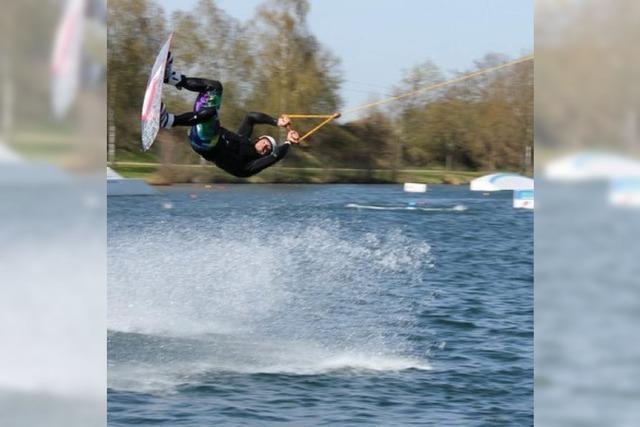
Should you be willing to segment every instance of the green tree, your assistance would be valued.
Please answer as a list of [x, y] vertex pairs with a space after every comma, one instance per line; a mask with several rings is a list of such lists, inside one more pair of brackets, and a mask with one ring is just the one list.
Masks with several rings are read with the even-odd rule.
[[141, 0], [133, 2], [122, 0], [111, 0], [109, 5], [108, 28], [108, 99], [109, 119], [115, 125], [117, 149], [123, 151], [139, 151], [140, 122], [139, 118], [149, 71], [155, 56], [166, 34], [166, 25], [162, 9], [151, 0]]
[[256, 47], [255, 68], [256, 84], [249, 104], [259, 110], [284, 113], [329, 112], [338, 110], [341, 102], [338, 91], [341, 80], [338, 59], [319, 43], [308, 27], [307, 21], [310, 5], [308, 0], [267, 0], [258, 10], [250, 28], [253, 42]]

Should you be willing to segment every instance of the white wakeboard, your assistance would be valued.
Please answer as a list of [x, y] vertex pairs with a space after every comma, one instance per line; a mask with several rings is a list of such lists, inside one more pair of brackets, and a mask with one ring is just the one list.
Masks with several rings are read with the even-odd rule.
[[156, 58], [146, 87], [141, 117], [141, 126], [142, 148], [145, 152], [152, 146], [158, 133], [159, 127], [162, 93], [163, 84], [166, 62], [173, 34], [170, 34], [167, 40], [162, 47]]

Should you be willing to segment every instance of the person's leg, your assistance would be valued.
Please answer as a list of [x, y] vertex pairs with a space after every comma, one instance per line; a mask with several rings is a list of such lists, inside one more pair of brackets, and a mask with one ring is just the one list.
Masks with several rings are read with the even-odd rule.
[[181, 73], [173, 69], [173, 56], [171, 52], [169, 52], [166, 61], [165, 65], [164, 78], [164, 83], [175, 86], [180, 90], [181, 88], [177, 86], [181, 82], [182, 75]]
[[209, 79], [192, 77], [188, 77], [178, 71], [173, 69], [173, 56], [170, 51], [168, 54], [165, 70], [164, 83], [175, 86], [176, 88], [180, 89], [184, 88], [190, 91], [197, 92], [210, 92], [215, 91], [220, 96], [222, 95], [223, 89], [221, 82]]
[[221, 82], [214, 80], [202, 78], [191, 77], [187, 77], [183, 75], [178, 85], [179, 87], [184, 88], [190, 91], [197, 92], [215, 92], [219, 95], [222, 95], [223, 91], [223, 87]]
[[215, 108], [206, 108], [196, 112], [189, 112], [174, 116], [174, 126], [194, 126], [208, 121], [215, 116], [217, 112]]
[[204, 108], [198, 111], [194, 111], [176, 115], [167, 112], [163, 102], [161, 109], [160, 126], [163, 128], [168, 129], [175, 126], [194, 126], [208, 121], [214, 117], [217, 113], [216, 108]]

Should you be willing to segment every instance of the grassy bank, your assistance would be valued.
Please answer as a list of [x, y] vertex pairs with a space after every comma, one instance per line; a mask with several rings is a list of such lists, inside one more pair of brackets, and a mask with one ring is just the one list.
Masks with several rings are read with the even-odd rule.
[[399, 170], [395, 173], [390, 170], [384, 170], [313, 168], [272, 167], [251, 178], [245, 179], [236, 178], [211, 165], [163, 165], [155, 163], [131, 162], [119, 162], [111, 167], [125, 177], [143, 179], [152, 184], [193, 183], [240, 183], [244, 182], [257, 183], [386, 183], [409, 182], [459, 184], [464, 184], [486, 172], [454, 171], [439, 169]]

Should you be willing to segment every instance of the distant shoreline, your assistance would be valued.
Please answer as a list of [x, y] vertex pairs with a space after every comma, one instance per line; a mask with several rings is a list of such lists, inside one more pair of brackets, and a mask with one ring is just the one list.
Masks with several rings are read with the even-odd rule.
[[241, 183], [280, 183], [303, 184], [336, 184], [340, 183], [349, 184], [376, 184], [414, 182], [430, 184], [449, 184], [458, 185], [467, 184], [475, 178], [492, 172], [489, 171], [461, 171], [438, 169], [402, 169], [395, 171], [387, 169], [370, 169], [287, 167], [278, 166], [268, 169], [253, 177], [246, 179], [236, 178], [212, 165], [174, 164], [167, 164], [136, 162], [116, 162], [109, 166], [125, 178], [135, 178], [142, 179], [153, 185], [188, 184]]

